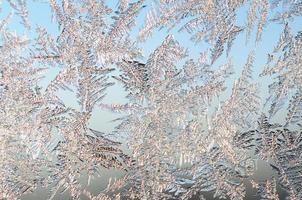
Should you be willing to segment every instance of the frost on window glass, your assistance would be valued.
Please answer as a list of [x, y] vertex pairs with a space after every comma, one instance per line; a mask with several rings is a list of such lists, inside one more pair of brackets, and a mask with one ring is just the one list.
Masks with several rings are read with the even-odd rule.
[[249, 198], [274, 200], [279, 199], [302, 200], [302, 0], [203, 0], [45, 0], [4, 0], [0, 4], [0, 199], [89, 199], [96, 200], [125, 199], [226, 199], [237, 200]]

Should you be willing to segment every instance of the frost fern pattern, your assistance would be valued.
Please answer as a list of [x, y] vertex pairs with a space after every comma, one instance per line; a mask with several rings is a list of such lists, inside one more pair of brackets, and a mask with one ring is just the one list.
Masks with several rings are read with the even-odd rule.
[[[0, 199], [10, 200], [21, 199], [42, 189], [48, 190], [45, 199], [62, 199], [65, 194], [72, 199], [110, 200], [117, 199], [207, 199], [218, 198], [236, 200], [246, 199], [252, 189], [257, 199], [281, 199], [302, 200], [302, 34], [301, 30], [302, 0], [223, 0], [219, 1], [181, 0], [55, 0], [45, 1], [1, 0], [0, 48]], [[106, 187], [97, 186], [99, 192], [91, 191], [91, 182], [100, 176], [113, 171], [123, 174], [118, 179], [102, 180]], [[38, 7], [48, 10], [51, 23], [54, 27], [33, 18]], [[114, 114], [115, 118], [111, 123], [113, 131], [101, 131], [107, 122], [98, 117], [97, 112]], [[271, 178], [257, 179], [258, 162], [271, 171]], [[279, 33], [273, 48], [269, 47], [272, 41], [267, 41], [267, 33], [278, 26]], [[111, 98], [118, 93], [125, 95], [123, 100]], [[92, 125], [95, 120], [100, 124], [98, 129]], [[238, 55], [238, 44], [242, 50]]]

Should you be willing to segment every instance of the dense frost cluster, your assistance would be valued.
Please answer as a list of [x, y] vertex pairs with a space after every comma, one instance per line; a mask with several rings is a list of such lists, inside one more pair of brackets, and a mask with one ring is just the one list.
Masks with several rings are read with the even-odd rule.
[[[252, 185], [260, 199], [269, 200], [279, 199], [278, 187], [285, 191], [289, 200], [302, 200], [302, 32], [293, 31], [291, 26], [295, 23], [302, 24], [302, 0], [143, 0], [137, 1], [119, 0], [116, 6], [109, 6], [106, 0], [52, 0], [46, 1], [8, 0], [2, 2], [0, 31], [0, 199], [12, 200], [21, 198], [24, 194], [35, 192], [37, 188], [49, 188], [49, 200], [67, 191], [73, 199], [109, 200], [114, 199], [206, 199], [210, 197], [237, 200], [246, 198], [247, 185]], [[283, 30], [271, 53], [267, 55], [268, 59], [260, 74], [254, 74], [256, 54], [253, 50], [263, 42], [262, 37], [267, 27], [276, 24]], [[99, 194], [93, 194], [79, 179], [85, 173], [91, 180], [105, 169], [123, 170], [124, 177], [109, 183], [107, 188]], [[96, 108], [122, 114], [113, 133], [104, 133], [90, 127], [90, 121]], [[31, 24], [30, 16], [35, 4], [47, 4], [51, 9], [53, 21], [58, 27], [58, 34], [48, 31], [43, 24]], [[237, 56], [232, 51], [232, 46], [242, 34], [245, 39], [242, 48], [252, 48], [244, 66], [239, 66], [230, 59]], [[127, 94], [125, 104], [109, 104], [103, 101], [113, 84], [121, 84]], [[207, 49], [201, 49], [198, 57], [191, 55], [190, 50], [172, 35], [178, 31], [197, 44], [206, 45]], [[143, 54], [148, 40], [159, 30], [165, 33], [159, 46], [147, 56]], [[254, 178], [258, 161], [266, 163], [275, 175], [263, 181]], [[259, 77], [263, 77], [269, 82], [267, 96], [261, 96], [259, 87], [262, 83]], [[52, 70], [58, 71], [56, 75], [45, 87], [41, 84]], [[69, 104], [63, 96], [65, 92], [77, 99], [77, 105]], [[17, 23], [25, 30], [23, 35], [13, 30], [12, 23]], [[244, 12], [245, 20], [244, 25], [238, 22], [238, 12]], [[139, 25], [140, 17], [145, 17], [145, 24]], [[127, 151], [119, 138], [126, 141]], [[10, 13], [5, 17], [2, 13]]]

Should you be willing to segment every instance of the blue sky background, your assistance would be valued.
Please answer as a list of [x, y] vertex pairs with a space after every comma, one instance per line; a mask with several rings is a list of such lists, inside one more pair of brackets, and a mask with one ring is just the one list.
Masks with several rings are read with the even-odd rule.
[[[262, 39], [257, 45], [255, 42], [255, 29], [248, 43], [246, 45], [246, 36], [245, 32], [241, 33], [235, 40], [231, 50], [229, 58], [233, 60], [235, 74], [227, 81], [228, 90], [224, 94], [221, 99], [227, 98], [234, 81], [237, 78], [246, 62], [247, 57], [251, 50], [255, 50], [254, 76], [255, 82], [259, 83], [261, 95], [263, 102], [267, 97], [267, 85], [272, 79], [270, 78], [258, 76], [264, 68], [268, 53], [272, 52], [283, 29], [283, 25], [271, 23], [264, 28]], [[27, 1], [29, 12], [29, 20], [33, 28], [29, 31], [20, 24], [21, 20], [15, 13], [8, 28], [13, 31], [15, 31], [19, 34], [26, 34], [30, 38], [36, 37], [35, 28], [39, 25], [45, 28], [50, 33], [55, 35], [59, 34], [58, 26], [53, 20], [51, 9], [47, 1], [35, 1], [31, 0]], [[185, 32], [178, 32], [180, 26], [177, 26], [168, 33], [173, 35], [180, 43], [180, 44], [188, 49], [190, 58], [197, 58], [204, 51], [210, 47], [206, 42], [194, 43], [190, 40], [191, 35]], [[163, 28], [162, 30], [155, 31], [151, 38], [147, 39], [145, 43], [139, 43], [139, 45], [143, 50], [144, 59], [142, 61], [146, 61], [148, 57], [163, 41], [168, 34], [167, 29]], [[92, 125], [105, 130], [103, 131], [112, 131], [114, 125], [106, 122], [116, 117], [111, 113], [102, 111], [95, 111], [96, 118], [92, 120]], [[126, 94], [119, 83], [107, 90], [108, 95], [105, 99], [105, 102], [110, 103], [122, 103], [126, 101], [125, 96]], [[146, 1], [147, 7], [143, 9], [137, 20], [137, 25], [131, 33], [130, 37], [137, 38], [139, 30], [143, 27], [146, 13], [152, 5], [152, 0]], [[247, 19], [247, 7], [240, 9], [237, 16], [238, 25], [244, 26]], [[46, 86], [55, 76], [59, 72], [59, 68], [53, 68], [46, 76], [40, 84]], [[300, 30], [302, 30], [302, 18], [297, 18], [296, 20], [289, 23], [291, 28], [295, 33]], [[2, 7], [2, 11], [0, 14], [0, 19], [5, 18], [11, 12], [13, 12], [6, 1], [4, 1]], [[214, 68], [228, 61], [225, 52], [214, 64]], [[62, 91], [60, 94], [72, 104], [75, 105], [72, 95]], [[117, 9], [118, 4], [118, 0], [107, 0], [106, 2], [113, 10]]]

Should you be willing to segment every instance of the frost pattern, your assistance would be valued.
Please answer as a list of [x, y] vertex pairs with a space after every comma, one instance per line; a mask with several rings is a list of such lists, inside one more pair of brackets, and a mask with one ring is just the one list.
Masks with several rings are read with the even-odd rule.
[[[53, 199], [67, 191], [72, 199], [86, 198], [95, 200], [126, 199], [188, 199], [192, 198], [207, 199], [209, 194], [215, 198], [242, 199], [246, 197], [246, 182], [250, 183], [257, 190], [259, 199], [280, 199], [277, 189], [279, 185], [287, 192], [289, 200], [302, 200], [302, 130], [302, 32], [293, 32], [290, 24], [302, 15], [302, 0], [224, 0], [220, 1], [206, 0], [173, 0], [135, 1], [119, 0], [114, 8], [104, 0], [51, 0], [45, 3], [50, 7], [54, 23], [58, 25], [57, 34], [50, 33], [44, 26], [31, 23], [31, 11], [26, 0], [3, 1], [2, 9], [9, 9], [10, 13], [0, 20], [0, 106], [0, 199], [20, 199], [25, 194], [35, 192], [37, 188], [49, 188], [48, 199]], [[256, 45], [260, 46], [267, 26], [280, 23], [283, 29], [273, 51], [268, 54], [268, 60], [260, 76], [272, 79], [268, 86], [269, 97], [263, 106], [254, 72], [256, 52], [250, 51], [245, 66], [238, 66], [232, 62], [232, 51], [233, 43], [237, 42], [237, 37], [245, 33], [246, 43], [254, 36]], [[90, 126], [93, 112], [98, 109], [122, 113], [112, 137]], [[125, 175], [117, 180], [110, 179], [108, 186], [99, 194], [93, 194], [86, 188], [92, 178], [102, 174], [104, 169], [121, 170]], [[208, 50], [201, 50], [199, 58], [191, 56], [191, 51], [171, 34], [176, 31], [182, 32], [194, 42], [207, 46]], [[145, 57], [140, 47], [158, 30], [168, 31], [160, 46]], [[104, 99], [115, 83], [122, 85], [127, 94], [125, 104], [107, 104]], [[253, 179], [257, 161], [265, 162], [276, 175], [263, 181]], [[24, 30], [24, 34], [18, 34], [9, 27], [16, 20]], [[246, 10], [247, 18], [244, 25], [238, 23], [238, 11]], [[44, 87], [42, 83], [54, 68], [58, 72]], [[137, 28], [137, 21], [145, 14], [145, 24]], [[120, 138], [124, 138], [131, 153], [124, 150]], [[80, 180], [83, 174], [88, 174], [88, 184], [83, 184]], [[287, 114], [277, 124], [275, 117], [282, 112]], [[76, 102], [67, 102], [63, 95], [73, 96]], [[233, 76], [241, 71], [232, 84]]]

